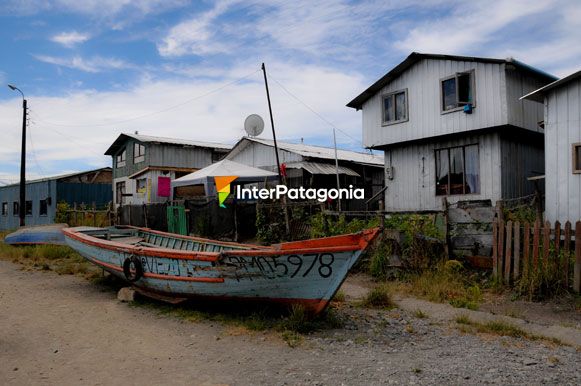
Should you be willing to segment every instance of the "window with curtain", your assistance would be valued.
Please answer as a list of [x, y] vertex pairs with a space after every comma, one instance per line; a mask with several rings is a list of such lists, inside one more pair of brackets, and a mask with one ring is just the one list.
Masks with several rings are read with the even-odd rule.
[[383, 100], [382, 111], [382, 124], [386, 125], [396, 123], [407, 121], [408, 119], [407, 90], [404, 90], [395, 92], [389, 94], [383, 95], [382, 100]]
[[435, 150], [436, 170], [436, 195], [458, 195], [479, 193], [479, 188], [480, 184], [479, 177], [479, 165], [478, 144], [440, 149]]

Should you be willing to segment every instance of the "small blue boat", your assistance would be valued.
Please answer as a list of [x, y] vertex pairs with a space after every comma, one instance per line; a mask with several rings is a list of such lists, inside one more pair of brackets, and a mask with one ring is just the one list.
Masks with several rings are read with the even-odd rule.
[[68, 224], [52, 224], [50, 225], [36, 226], [20, 228], [16, 231], [5, 236], [4, 241], [6, 244], [13, 245], [40, 245], [45, 244], [62, 245], [66, 245], [63, 229], [67, 228]]
[[193, 297], [219, 299], [256, 300], [287, 304], [301, 304], [314, 313], [322, 311], [328, 304], [363, 251], [379, 232], [377, 228], [346, 235], [277, 244], [267, 247], [226, 242], [159, 232], [144, 228], [124, 227], [114, 227], [95, 230], [68, 228], [63, 230], [67, 244], [91, 262], [111, 273], [129, 282], [139, 291], [148, 296], [175, 301]]

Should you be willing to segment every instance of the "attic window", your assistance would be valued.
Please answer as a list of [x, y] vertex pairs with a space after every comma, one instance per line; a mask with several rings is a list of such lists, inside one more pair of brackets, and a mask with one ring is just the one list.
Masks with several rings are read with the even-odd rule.
[[126, 165], [126, 149], [122, 149], [124, 150], [119, 154], [117, 155], [116, 160], [116, 167], [122, 167]]
[[407, 90], [402, 90], [394, 92], [382, 96], [382, 125], [388, 125], [403, 122], [408, 120]]
[[575, 143], [577, 144], [573, 144], [573, 149], [572, 147], [573, 153], [573, 173], [576, 174], [581, 174], [581, 143]]
[[467, 72], [460, 72], [447, 78], [441, 80], [442, 112], [456, 111], [462, 108], [466, 105], [469, 104], [475, 105], [474, 98], [474, 71]]
[[134, 163], [144, 162], [145, 158], [145, 146], [141, 144], [135, 142], [134, 147]]

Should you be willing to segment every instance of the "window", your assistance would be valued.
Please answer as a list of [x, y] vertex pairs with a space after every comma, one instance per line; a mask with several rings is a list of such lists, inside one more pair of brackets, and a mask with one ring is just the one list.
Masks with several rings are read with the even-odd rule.
[[122, 204], [123, 202], [123, 195], [125, 194], [126, 190], [125, 191], [126, 186], [124, 181], [122, 182], [117, 182], [116, 185], [116, 203], [118, 204]]
[[456, 74], [441, 81], [442, 108], [442, 112], [451, 111], [455, 111], [468, 104], [475, 105], [474, 98], [474, 71], [467, 72], [461, 72]]
[[47, 199], [43, 199], [45, 200], [40, 200], [39, 211], [39, 216], [47, 216], [48, 212], [48, 203]]
[[7, 216], [8, 214], [8, 202], [3, 202], [2, 205], [2, 216]]
[[573, 145], [572, 151], [573, 155], [573, 173], [576, 174], [581, 174], [581, 143], [577, 143]]
[[139, 193], [146, 193], [147, 187], [147, 178], [136, 179], [136, 192]]
[[18, 202], [14, 202], [13, 205], [13, 215], [15, 216], [19, 216], [19, 204]]
[[32, 216], [33, 212], [32, 211], [33, 205], [32, 201], [25, 201], [25, 215], [28, 216]]
[[122, 149], [124, 150], [119, 154], [116, 157], [116, 167], [122, 167], [126, 165], [126, 149]]
[[436, 166], [436, 195], [451, 195], [479, 193], [479, 162], [478, 145], [469, 145], [464, 146], [435, 150]]
[[134, 147], [134, 163], [144, 162], [145, 158], [145, 146], [141, 144], [135, 142]]
[[407, 90], [403, 90], [384, 95], [383, 94], [382, 101], [382, 124], [386, 125], [403, 122], [408, 120], [407, 94]]

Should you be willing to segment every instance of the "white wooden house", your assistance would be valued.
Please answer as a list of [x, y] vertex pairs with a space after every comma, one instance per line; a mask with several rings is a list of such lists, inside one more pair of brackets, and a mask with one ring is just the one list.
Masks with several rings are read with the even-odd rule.
[[543, 131], [538, 122], [544, 118], [542, 105], [533, 101], [518, 99], [523, 95], [556, 80], [552, 76], [513, 59], [499, 59], [412, 53], [402, 62], [346, 105], [362, 111], [363, 140], [365, 147], [384, 150], [387, 189], [385, 194], [386, 210], [441, 210], [444, 196], [451, 202], [466, 200], [491, 200], [493, 204], [499, 199], [520, 197], [534, 192], [534, 184], [526, 180], [529, 176], [544, 173]]
[[545, 201], [545, 218], [549, 221], [553, 222], [558, 220], [563, 223], [567, 221], [575, 222], [581, 220], [581, 71], [572, 74], [524, 96], [524, 100], [536, 101], [544, 104], [545, 158], [545, 182], [546, 186]]

